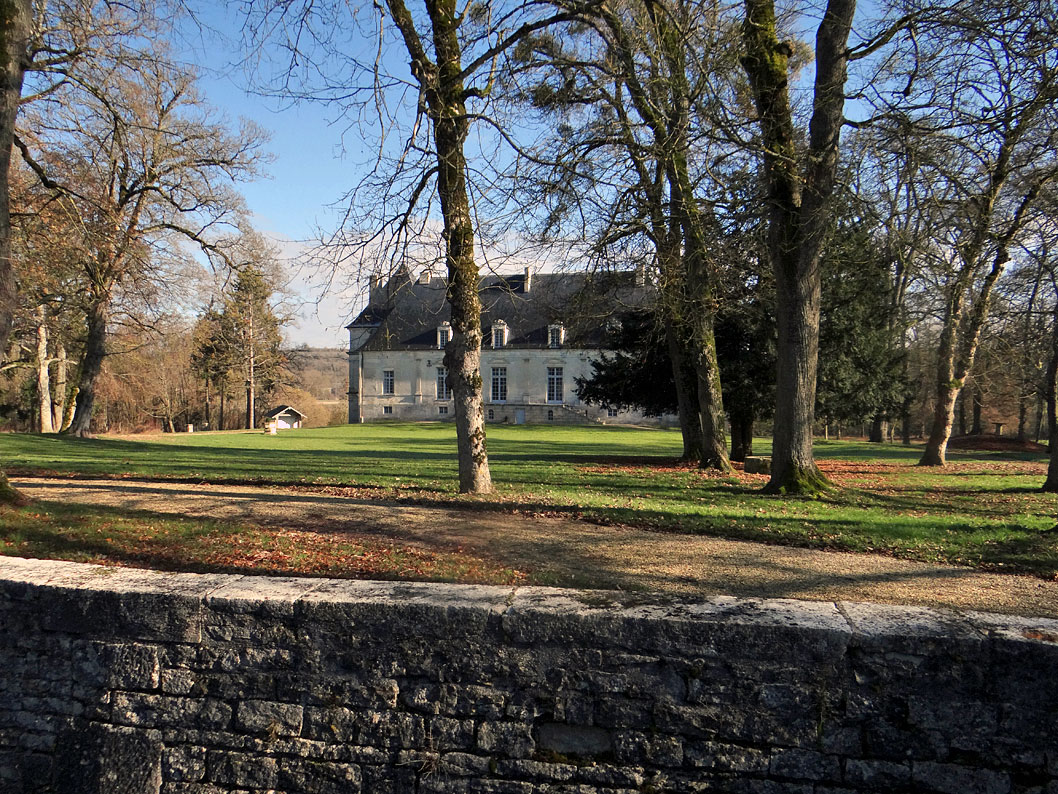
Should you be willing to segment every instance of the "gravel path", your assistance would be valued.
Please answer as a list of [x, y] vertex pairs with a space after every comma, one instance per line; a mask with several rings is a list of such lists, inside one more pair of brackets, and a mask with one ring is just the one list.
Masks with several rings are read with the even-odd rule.
[[827, 552], [613, 526], [563, 519], [515, 515], [498, 511], [452, 507], [423, 507], [282, 489], [156, 482], [19, 478], [15, 485], [36, 499], [116, 506], [165, 514], [239, 520], [267, 526], [379, 536], [433, 550], [450, 551], [456, 548], [523, 570], [546, 574], [553, 584], [663, 591], [686, 596], [722, 594], [755, 597], [865, 601], [1058, 617], [1058, 582], [1022, 576], [981, 573], [969, 568], [904, 561], [881, 556]]

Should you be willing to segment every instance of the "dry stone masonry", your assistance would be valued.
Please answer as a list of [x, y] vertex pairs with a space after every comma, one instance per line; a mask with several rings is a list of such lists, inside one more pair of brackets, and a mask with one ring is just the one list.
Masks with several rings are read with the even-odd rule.
[[1058, 621], [865, 605], [716, 598], [694, 603], [557, 590], [159, 573], [3, 557], [0, 561], [0, 792], [220, 794], [224, 792], [451, 794], [639, 794], [667, 792], [838, 794], [857, 792], [945, 792], [949, 794], [1058, 794]]

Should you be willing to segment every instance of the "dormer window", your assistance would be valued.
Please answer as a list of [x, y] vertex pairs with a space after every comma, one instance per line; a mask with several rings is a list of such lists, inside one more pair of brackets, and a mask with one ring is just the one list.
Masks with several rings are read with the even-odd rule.
[[442, 350], [445, 349], [451, 338], [451, 326], [449, 322], [444, 322], [437, 328], [437, 348]]
[[492, 347], [496, 349], [506, 347], [508, 340], [508, 328], [506, 324], [503, 320], [497, 320], [491, 327]]
[[561, 348], [565, 342], [565, 327], [561, 324], [553, 324], [548, 326], [548, 346], [551, 348]]

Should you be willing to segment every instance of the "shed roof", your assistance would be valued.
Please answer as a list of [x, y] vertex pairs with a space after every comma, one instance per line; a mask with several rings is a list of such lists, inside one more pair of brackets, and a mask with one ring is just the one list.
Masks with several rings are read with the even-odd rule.
[[280, 405], [275, 408], [266, 414], [265, 418], [269, 419], [276, 418], [284, 414], [296, 414], [302, 418], [306, 418], [306, 415], [290, 405]]

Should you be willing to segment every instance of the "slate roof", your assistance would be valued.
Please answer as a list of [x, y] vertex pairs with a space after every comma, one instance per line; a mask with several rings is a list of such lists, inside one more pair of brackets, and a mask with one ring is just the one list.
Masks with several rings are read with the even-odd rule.
[[[645, 305], [648, 299], [648, 290], [635, 284], [633, 273], [598, 274], [576, 273], [533, 273], [529, 292], [525, 291], [525, 274], [483, 277], [481, 285], [483, 347], [488, 348], [490, 328], [495, 321], [504, 320], [508, 328], [507, 348], [540, 348], [548, 346], [548, 325], [561, 324], [566, 328], [564, 348], [599, 348], [604, 346], [606, 319]], [[436, 349], [436, 328], [450, 318], [450, 309], [446, 301], [446, 279], [434, 276], [427, 282], [412, 280], [405, 271], [394, 276], [382, 291], [386, 299], [368, 305], [347, 329], [375, 329], [361, 349], [366, 351]]]

